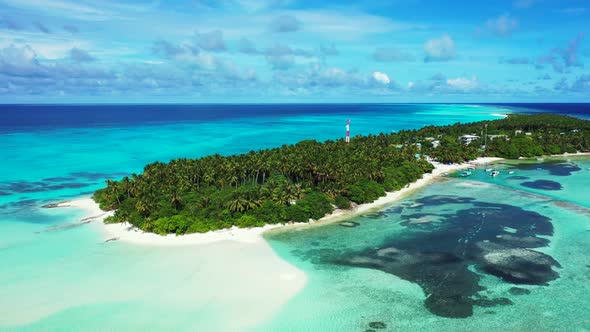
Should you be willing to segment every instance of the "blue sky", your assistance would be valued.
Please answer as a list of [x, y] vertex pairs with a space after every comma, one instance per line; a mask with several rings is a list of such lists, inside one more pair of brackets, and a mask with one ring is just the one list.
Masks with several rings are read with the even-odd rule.
[[494, 102], [502, 101], [590, 102], [590, 54], [590, 3], [586, 0], [429, 1], [423, 0], [361, 1], [237, 0], [124, 1], [50, 0], [0, 0], [0, 102], [60, 103], [245, 102]]

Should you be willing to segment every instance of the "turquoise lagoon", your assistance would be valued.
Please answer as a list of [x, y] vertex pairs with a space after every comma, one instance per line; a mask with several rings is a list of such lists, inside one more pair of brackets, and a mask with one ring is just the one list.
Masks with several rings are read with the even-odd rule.
[[[305, 272], [308, 279], [305, 288], [286, 303], [267, 303], [275, 307], [248, 321], [254, 301], [264, 308], [264, 300], [252, 294], [239, 294], [239, 284], [226, 287], [231, 295], [218, 295], [208, 282], [212, 278], [226, 285], [234, 285], [239, 278], [238, 267], [223, 277], [210, 271], [227, 271], [222, 261], [208, 260], [208, 256], [219, 257], [220, 244], [197, 248], [165, 248], [137, 246], [115, 242], [106, 243], [98, 225], [79, 223], [85, 212], [67, 209], [40, 209], [43, 204], [87, 195], [103, 185], [104, 180], [140, 171], [146, 163], [181, 157], [196, 157], [213, 153], [230, 154], [295, 142], [304, 139], [334, 139], [342, 136], [345, 118], [351, 118], [353, 135], [386, 132], [432, 124], [444, 124], [491, 119], [510, 110], [493, 106], [451, 105], [417, 105], [401, 110], [395, 105], [369, 105], [355, 111], [337, 112], [338, 105], [326, 106], [313, 113], [280, 112], [281, 105], [273, 115], [244, 115], [195, 121], [147, 121], [136, 123], [109, 123], [76, 125], [2, 128], [0, 137], [0, 330], [30, 331], [97, 330], [233, 330], [245, 328], [259, 330], [367, 330], [369, 322], [384, 322], [389, 330], [436, 329], [440, 330], [524, 328], [539, 325], [541, 330], [555, 330], [570, 326], [575, 330], [590, 329], [582, 309], [589, 307], [588, 295], [589, 262], [584, 254], [590, 235], [587, 210], [590, 202], [584, 192], [590, 178], [588, 159], [571, 159], [581, 169], [566, 176], [553, 175], [542, 169], [515, 169], [514, 174], [529, 177], [527, 181], [548, 180], [559, 182], [562, 189], [550, 191], [520, 186], [523, 181], [507, 179], [508, 175], [492, 179], [482, 173], [466, 180], [453, 179], [434, 185], [381, 213], [356, 218], [359, 227], [350, 228], [334, 225], [269, 236], [268, 241], [281, 258]], [[487, 288], [477, 296], [509, 299], [514, 304], [489, 307], [473, 306], [473, 314], [466, 318], [445, 318], [428, 311], [424, 305], [425, 293], [418, 284], [381, 270], [337, 264], [327, 259], [344, 250], [348, 254], [376, 248], [405, 231], [400, 214], [387, 211], [440, 192], [451, 195], [477, 198], [482, 201], [505, 204], [536, 212], [551, 219], [554, 231], [547, 246], [539, 249], [560, 263], [559, 278], [549, 282], [549, 286], [521, 286], [532, 292], [527, 295], [506, 294], [512, 285], [472, 268], [479, 277], [478, 285]], [[457, 211], [461, 205], [433, 205], [433, 213]], [[247, 323], [231, 325], [232, 320]]]
[[[362, 331], [371, 329], [370, 323], [382, 322], [392, 331], [589, 331], [590, 324], [586, 309], [590, 307], [590, 261], [588, 252], [590, 237], [590, 195], [587, 190], [590, 178], [590, 158], [572, 157], [541, 161], [499, 163], [492, 166], [501, 170], [500, 176], [492, 177], [481, 168], [468, 178], [448, 178], [432, 185], [391, 206], [351, 220], [358, 227], [344, 227], [338, 224], [270, 234], [266, 237], [275, 250], [285, 259], [305, 271], [310, 281], [308, 286], [284, 307], [271, 323], [262, 329], [287, 331], [316, 330]], [[541, 280], [538, 285], [509, 282], [485, 271], [477, 260], [469, 256], [480, 254], [473, 251], [473, 242], [500, 239], [502, 244], [514, 240], [513, 235], [525, 236], [552, 225], [552, 234], [537, 234], [537, 246], [528, 247], [553, 258], [559, 264], [551, 267], [560, 276], [552, 280]], [[443, 315], [459, 305], [451, 297], [469, 290], [464, 289], [469, 280], [456, 269], [447, 270], [448, 261], [422, 254], [426, 252], [430, 254], [449, 252], [459, 256], [466, 261], [465, 268], [476, 278], [479, 289], [470, 298], [478, 301], [466, 317], [453, 318]], [[389, 274], [387, 265], [369, 260], [377, 258], [380, 250], [394, 247], [402, 251], [394, 256], [406, 266], [393, 262]], [[444, 292], [454, 290], [447, 301], [442, 301], [434, 314], [425, 305], [425, 301], [438, 290]], [[553, 181], [562, 185], [560, 190], [545, 190], [526, 187], [522, 182]], [[420, 272], [418, 279], [427, 279], [429, 273], [437, 278], [423, 289], [419, 284], [425, 280], [411, 280], [412, 268]], [[524, 272], [537, 268], [531, 265], [518, 267]], [[484, 206], [475, 208], [472, 199]], [[503, 227], [485, 228], [499, 223]], [[456, 217], [466, 210], [462, 219]], [[357, 264], [348, 264], [355, 259]]]

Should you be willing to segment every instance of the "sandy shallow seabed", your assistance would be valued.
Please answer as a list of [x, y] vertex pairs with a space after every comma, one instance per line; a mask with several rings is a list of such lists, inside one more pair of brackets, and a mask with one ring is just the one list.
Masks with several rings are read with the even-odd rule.
[[[305, 287], [307, 280], [306, 274], [279, 257], [261, 235], [268, 227], [252, 229], [238, 229], [182, 236], [161, 236], [132, 229], [127, 225], [104, 225], [103, 220], [113, 212], [103, 212], [91, 198], [84, 198], [60, 203], [57, 208], [83, 209], [87, 212], [82, 222], [89, 222], [89, 227], [94, 227], [103, 241], [109, 241], [105, 245], [112, 246], [113, 250], [137, 251], [142, 245], [154, 260], [150, 263], [142, 261], [136, 262], [137, 266], [133, 265], [132, 270], [148, 271], [157, 275], [161, 282], [169, 285], [168, 290], [160, 294], [153, 294], [143, 301], [150, 305], [184, 306], [182, 310], [191, 310], [195, 326], [186, 326], [187, 330], [246, 330], [257, 326], [271, 317], [288, 301]], [[130, 291], [126, 289], [116, 296], [125, 298]], [[133, 285], [130, 289], [143, 289], [141, 285]], [[131, 324], [128, 329], [135, 330], [137, 326]], [[117, 269], [114, 265], [103, 270]], [[110, 282], [106, 282], [102, 287], [109, 287]], [[111, 285], [114, 293], [118, 286]], [[110, 328], [109, 322], [104, 322], [105, 326]], [[151, 264], [147, 268], [141, 264]], [[168, 266], [160, 271], [161, 266]]]

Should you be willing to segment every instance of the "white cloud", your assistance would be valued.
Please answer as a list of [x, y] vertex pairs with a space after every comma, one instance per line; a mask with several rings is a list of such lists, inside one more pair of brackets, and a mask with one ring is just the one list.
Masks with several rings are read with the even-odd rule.
[[28, 45], [21, 48], [14, 45], [9, 46], [0, 50], [0, 63], [6, 66], [10, 66], [16, 68], [23, 68], [34, 67], [38, 65], [37, 60], [36, 61], [37, 56], [36, 52]]
[[27, 32], [20, 32], [12, 31], [8, 32], [0, 31], [0, 47], [7, 47], [13, 44], [22, 47], [28, 45], [34, 49], [40, 59], [59, 59], [69, 56], [69, 53], [72, 48], [92, 49], [93, 47], [90, 41], [74, 38], [70, 36], [66, 38], [54, 35], [50, 35]]
[[219, 52], [227, 50], [225, 44], [223, 37], [223, 32], [220, 30], [214, 30], [214, 31], [203, 33], [195, 32], [195, 39], [196, 43], [201, 49], [214, 52]]
[[396, 48], [386, 48], [380, 47], [376, 48], [373, 54], [373, 60], [380, 62], [386, 62], [407, 61], [414, 61], [415, 57], [411, 54], [407, 52], [400, 50]]
[[203, 69], [210, 70], [214, 70], [216, 69], [218, 65], [217, 59], [214, 55], [203, 53], [198, 54], [193, 56], [189, 56], [189, 59], [193, 61], [197, 66]]
[[311, 52], [301, 49], [296, 48], [292, 48], [287, 45], [278, 43], [273, 46], [266, 49], [264, 53], [266, 57], [267, 62], [271, 65], [273, 69], [287, 69], [291, 67], [296, 64], [296, 57], [300, 59], [305, 58], [311, 59], [313, 56]]
[[[369, 14], [359, 11], [343, 11], [323, 9], [314, 9], [292, 10], [272, 10], [260, 12], [256, 11], [246, 15], [242, 13], [232, 11], [217, 15], [200, 15], [198, 22], [190, 22], [185, 29], [173, 32], [179, 34], [185, 34], [186, 30], [197, 28], [203, 30], [215, 28], [222, 29], [224, 37], [230, 40], [237, 40], [244, 36], [248, 36], [252, 41], [260, 43], [259, 37], [264, 37], [265, 33], [269, 32], [269, 27], [267, 23], [273, 22], [278, 16], [283, 15], [295, 17], [303, 24], [299, 30], [304, 33], [317, 38], [321, 37], [330, 42], [351, 41], [360, 41], [365, 42], [374, 34], [420, 30], [428, 29], [428, 25], [395, 21], [387, 17]], [[167, 29], [171, 29], [174, 25], [170, 23]]]
[[351, 79], [348, 73], [343, 70], [339, 68], [327, 68], [319, 73], [319, 76], [325, 83], [333, 85], [341, 85], [345, 84], [350, 83]]
[[508, 14], [505, 14], [498, 17], [487, 20], [486, 25], [487, 28], [490, 32], [499, 36], [508, 36], [512, 34], [518, 27], [518, 21], [516, 18], [512, 17]]
[[455, 43], [453, 39], [448, 35], [444, 35], [439, 38], [429, 40], [425, 43], [424, 48], [426, 55], [424, 62], [441, 61], [447, 61], [455, 58], [456, 54]]
[[295, 16], [305, 23], [306, 31], [328, 37], [332, 40], [362, 40], [371, 34], [418, 29], [423, 29], [425, 26], [403, 23], [394, 21], [386, 17], [359, 12], [349, 12], [345, 13], [336, 11], [324, 10], [294, 10], [287, 12], [291, 15]]
[[96, 58], [95, 58], [86, 51], [82, 49], [76, 48], [72, 48], [70, 51], [70, 59], [71, 59], [76, 62], [91, 62], [96, 60]]
[[384, 73], [376, 71], [377, 72], [373, 72], [372, 76], [374, 80], [382, 84], [386, 85], [390, 83], [391, 81], [388, 75]]
[[259, 54], [261, 53], [257, 48], [255, 44], [247, 38], [243, 37], [237, 42], [237, 46], [238, 52], [251, 55]]
[[300, 30], [303, 25], [301, 21], [294, 16], [290, 15], [280, 15], [274, 19], [271, 23], [270, 27], [272, 31], [277, 32], [294, 32]]
[[447, 85], [452, 88], [459, 90], [468, 91], [477, 88], [479, 85], [479, 83], [476, 76], [472, 76], [471, 78], [461, 77], [460, 77], [453, 79], [448, 79], [447, 81]]
[[131, 11], [136, 12], [146, 9], [144, 7], [117, 3], [118, 2], [101, 1], [100, 4], [93, 5], [84, 3], [79, 1], [61, 0], [3, 0], [4, 3], [17, 8], [23, 8], [29, 10], [38, 11], [45, 14], [51, 13], [58, 16], [93, 21], [109, 20], [115, 18], [122, 18], [121, 12]]

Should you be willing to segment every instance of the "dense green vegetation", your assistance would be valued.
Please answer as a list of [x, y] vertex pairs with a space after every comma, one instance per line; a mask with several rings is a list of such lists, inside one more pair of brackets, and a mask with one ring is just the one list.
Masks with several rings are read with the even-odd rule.
[[[434, 167], [423, 157], [427, 155], [441, 162], [460, 162], [473, 159], [483, 155], [512, 158], [590, 150], [590, 122], [564, 116], [542, 114], [538, 115], [513, 115], [501, 120], [443, 126], [433, 126], [391, 134], [385, 134], [354, 137], [348, 145], [342, 140], [321, 142], [309, 140], [290, 145], [233, 156], [212, 155], [197, 159], [179, 159], [166, 163], [156, 162], [146, 166], [142, 174], [124, 178], [119, 181], [107, 180], [107, 188], [96, 191], [94, 198], [104, 210], [117, 209], [108, 222], [128, 222], [146, 231], [162, 234], [174, 233], [179, 234], [209, 231], [233, 226], [250, 227], [290, 221], [302, 222], [320, 218], [338, 208], [349, 208], [352, 202], [357, 204], [371, 202], [390, 191], [398, 190], [420, 178]], [[466, 144], [457, 139], [466, 134], [485, 135], [487, 125], [487, 135], [496, 135], [494, 139], [487, 138], [487, 148], [481, 145], [486, 141], [482, 139]]]
[[[504, 119], [446, 126], [428, 126], [412, 133], [414, 137], [418, 137], [423, 146], [422, 152], [442, 162], [457, 162], [474, 159], [481, 155], [515, 159], [522, 157], [530, 157], [555, 154], [571, 153], [590, 150], [590, 121], [566, 116], [550, 114], [537, 114], [533, 115], [513, 114]], [[480, 140], [466, 146], [460, 143], [457, 138], [466, 134], [481, 136]], [[439, 140], [442, 148], [432, 148], [431, 142], [423, 139], [427, 137], [433, 137]], [[481, 148], [485, 141], [486, 130], [488, 136], [486, 149]]]

